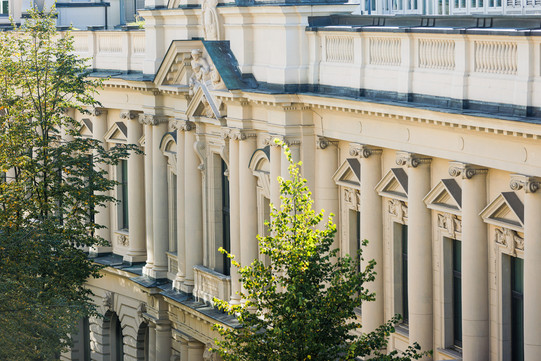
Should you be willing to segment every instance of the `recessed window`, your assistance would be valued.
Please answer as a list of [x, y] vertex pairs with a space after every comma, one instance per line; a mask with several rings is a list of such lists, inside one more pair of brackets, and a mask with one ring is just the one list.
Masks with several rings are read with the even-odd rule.
[[[221, 184], [222, 196], [221, 200], [222, 210], [222, 228], [223, 242], [222, 247], [229, 252], [231, 248], [230, 231], [230, 202], [229, 185], [229, 181], [227, 175], [227, 166], [225, 161], [221, 160]], [[230, 259], [225, 255], [223, 255], [223, 275], [230, 275]]]
[[523, 259], [511, 257], [511, 319], [511, 348], [512, 360], [517, 361], [524, 361], [524, 305], [523, 301], [524, 289]]
[[453, 305], [452, 303], [453, 321], [453, 341], [455, 346], [462, 347], [462, 293], [461, 270], [461, 241], [454, 239], [452, 241], [453, 245], [452, 276], [452, 297]]
[[119, 229], [129, 230], [128, 204], [128, 169], [127, 160], [121, 160], [118, 165], [117, 170], [117, 181], [119, 182], [118, 189], [118, 216]]
[[395, 303], [395, 313], [402, 315], [402, 323], [407, 326], [409, 322], [408, 291], [408, 226], [394, 222], [394, 273], [395, 295], [394, 299]]

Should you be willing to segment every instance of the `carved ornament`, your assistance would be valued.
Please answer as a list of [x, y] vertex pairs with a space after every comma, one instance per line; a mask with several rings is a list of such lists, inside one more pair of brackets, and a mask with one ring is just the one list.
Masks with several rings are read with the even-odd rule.
[[141, 318], [143, 318], [143, 316], [147, 311], [146, 304], [142, 302], [138, 305], [137, 310], [137, 315]]
[[202, 19], [204, 32], [204, 36], [205, 40], [220, 40], [219, 22], [217, 10], [218, 0], [204, 0], [202, 6]]
[[139, 114], [139, 121], [141, 124], [148, 125], [157, 125], [161, 123], [164, 123], [168, 121], [168, 117], [164, 116], [157, 115], [151, 114]]
[[172, 125], [174, 129], [176, 129], [180, 131], [190, 131], [195, 129], [195, 123], [185, 120], [175, 120]]
[[102, 302], [103, 305], [106, 309], [111, 310], [113, 309], [114, 303], [113, 301], [114, 295], [112, 292], [108, 291], [106, 291], [103, 299]]
[[462, 233], [462, 227], [461, 220], [456, 215], [448, 213], [439, 213], [437, 216], [437, 220], [438, 228], [446, 232], [449, 237], [455, 239], [457, 238], [457, 233]]
[[360, 211], [360, 191], [356, 189], [348, 188], [344, 188], [344, 201], [346, 206], [350, 209], [357, 210], [355, 211]]
[[137, 112], [133, 111], [124, 111], [120, 113], [120, 118], [123, 119], [128, 119], [132, 120], [137, 118], [138, 114]]
[[424, 157], [419, 155], [407, 152], [397, 152], [396, 157], [396, 164], [401, 166], [405, 166], [411, 168], [415, 168], [423, 164], [430, 164], [431, 160], [432, 159], [428, 157]]
[[293, 146], [297, 146], [301, 144], [301, 141], [298, 139], [291, 138], [280, 135], [270, 135], [264, 140], [265, 145], [272, 146], [281, 146], [274, 141], [277, 139], [283, 142], [289, 147]]
[[382, 149], [370, 147], [370, 146], [359, 144], [351, 144], [350, 147], [349, 154], [352, 156], [362, 158], [368, 158], [373, 155], [379, 155], [382, 153]]
[[489, 169], [477, 167], [472, 165], [459, 162], [451, 162], [449, 168], [449, 172], [450, 176], [455, 177], [462, 176], [463, 179], [470, 179], [477, 175], [482, 174], [486, 174]]
[[117, 238], [118, 243], [120, 246], [127, 247], [129, 246], [129, 239], [128, 235], [123, 234], [119, 234]]
[[408, 214], [408, 208], [405, 202], [395, 199], [390, 199], [388, 202], [387, 206], [387, 210], [389, 214], [399, 221], [399, 222], [403, 224], [407, 224]]
[[510, 182], [510, 188], [515, 191], [519, 190], [524, 189], [525, 193], [534, 193], [538, 191], [540, 187], [541, 179], [537, 177], [532, 177], [524, 175], [516, 174], [512, 174]]
[[512, 256], [516, 256], [516, 250], [524, 251], [524, 239], [518, 235], [516, 231], [505, 228], [495, 228], [495, 241], [500, 247], [504, 252]]
[[90, 110], [90, 114], [97, 117], [98, 116], [102, 115], [107, 113], [107, 110], [103, 108], [93, 108]]
[[215, 361], [217, 360], [216, 355], [212, 350], [213, 345], [209, 343], [205, 346], [205, 350], [203, 354], [203, 360], [206, 361]]

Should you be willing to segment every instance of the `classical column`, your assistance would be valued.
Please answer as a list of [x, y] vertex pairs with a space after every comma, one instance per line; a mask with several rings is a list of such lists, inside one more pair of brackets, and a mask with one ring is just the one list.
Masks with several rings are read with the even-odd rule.
[[156, 324], [152, 322], [149, 322], [148, 325], [149, 330], [148, 351], [149, 361], [159, 361], [156, 357]]
[[173, 287], [178, 290], [180, 289], [185, 277], [186, 271], [185, 264], [186, 266], [185, 239], [185, 159], [184, 155], [185, 151], [185, 138], [184, 131], [191, 127], [187, 122], [181, 121], [176, 122], [177, 134], [177, 213], [177, 257], [178, 269], [177, 274], [173, 283]]
[[[239, 191], [239, 138], [242, 133], [232, 134], [229, 140], [229, 181], [230, 203], [230, 222], [231, 254], [235, 256], [237, 261], [241, 259], [240, 238], [240, 214]], [[240, 275], [237, 268], [232, 265], [231, 268], [231, 304], [238, 304], [240, 300], [240, 295], [237, 293], [240, 292]]]
[[194, 275], [193, 266], [203, 264], [203, 236], [202, 179], [199, 159], [196, 153], [197, 142], [196, 141], [195, 127], [191, 126], [185, 132], [185, 149], [184, 153], [185, 159], [185, 204], [189, 205], [189, 212], [185, 212], [185, 268], [186, 270], [184, 282], [180, 289], [185, 292], [192, 292], [194, 285]]
[[336, 144], [323, 137], [318, 137], [316, 144], [316, 160], [315, 195], [315, 211], [318, 212], [322, 209], [325, 211], [323, 221], [319, 224], [323, 227], [327, 224], [327, 220], [330, 214], [334, 214], [333, 223], [338, 224], [339, 211], [338, 192], [338, 188], [333, 179], [333, 175], [338, 167], [338, 149]]
[[541, 223], [540, 219], [541, 211], [541, 192], [539, 189], [541, 185], [541, 178], [518, 175], [512, 175], [511, 182], [511, 187], [513, 190], [524, 189], [524, 298], [524, 356], [526, 361], [538, 360], [541, 353], [541, 283], [538, 278], [541, 274]]
[[[127, 161], [128, 175], [128, 200], [129, 210], [128, 214], [129, 220], [129, 244], [127, 253], [124, 257], [124, 261], [131, 263], [136, 262], [142, 262], [146, 260], [146, 242], [145, 225], [144, 172], [144, 155], [133, 152], [129, 156]], [[135, 112], [123, 112], [120, 117], [126, 119], [127, 123], [127, 143], [136, 145], [139, 149], [139, 141], [142, 136], [142, 127], [137, 118]]]
[[369, 302], [363, 302], [362, 306], [363, 314], [363, 332], [369, 332], [374, 330], [384, 322], [383, 276], [383, 245], [382, 226], [383, 222], [382, 217], [382, 201], [375, 188], [381, 178], [381, 156], [382, 150], [362, 145], [354, 145], [350, 150], [350, 154], [360, 158], [361, 169], [360, 176], [360, 208], [360, 239], [369, 241], [368, 245], [363, 248], [363, 256], [364, 260], [361, 264], [361, 269], [364, 269], [370, 260], [376, 260], [376, 265], [374, 269], [376, 273], [376, 278], [366, 286], [370, 291], [375, 293], [376, 297], [375, 301]]
[[486, 192], [486, 177], [487, 169], [457, 162], [452, 162], [449, 169], [450, 176], [462, 176], [462, 249], [461, 253], [462, 265], [462, 323], [463, 345], [462, 353], [464, 360], [489, 360], [489, 315], [488, 258], [487, 227], [480, 215], [487, 203]]
[[140, 122], [144, 123], [144, 132], [145, 138], [144, 145], [144, 172], [145, 194], [145, 212], [146, 244], [147, 256], [146, 263], [143, 269], [143, 275], [151, 276], [154, 265], [154, 246], [153, 223], [153, 195], [152, 191], [153, 171], [152, 157], [153, 151], [152, 141], [153, 135], [153, 129], [150, 123], [145, 120], [143, 114], [140, 118]]
[[[107, 131], [107, 111], [105, 110], [96, 108], [92, 112], [93, 117], [92, 121], [93, 125], [93, 138], [101, 142], [103, 147], [107, 150], [107, 144], [105, 141], [104, 137]], [[95, 222], [105, 227], [96, 230], [96, 235], [108, 241], [111, 241], [110, 236], [110, 213], [111, 203], [107, 203], [103, 206], [97, 207], [95, 217]], [[90, 253], [98, 254], [110, 252], [112, 251], [112, 247], [96, 246], [91, 248]], [[106, 171], [109, 175], [109, 168], [108, 164], [98, 163], [94, 165], [98, 171]]]
[[188, 356], [187, 360], [190, 361], [203, 361], [204, 345], [203, 343], [193, 340], [189, 341], [188, 342]]
[[243, 191], [239, 191], [240, 215], [240, 248], [242, 249], [240, 262], [244, 266], [251, 264], [254, 260], [258, 258], [258, 244], [257, 237], [258, 227], [257, 212], [254, 211], [257, 209], [257, 179], [249, 168], [249, 164], [251, 157], [256, 149], [256, 133], [251, 134], [239, 133], [239, 189]]
[[403, 152], [397, 152], [396, 164], [408, 167], [408, 295], [409, 317], [409, 339], [411, 343], [418, 342], [424, 351], [433, 349], [433, 304], [432, 265], [432, 243], [431, 212], [422, 201], [431, 189], [430, 174], [430, 158]]
[[166, 278], [168, 269], [168, 262], [166, 253], [169, 245], [168, 208], [166, 205], [168, 204], [167, 165], [167, 160], [160, 150], [160, 146], [161, 140], [167, 131], [168, 127], [167, 119], [153, 115], [150, 120], [153, 124], [152, 141], [152, 194], [153, 198], [152, 209], [153, 229], [154, 251], [154, 266], [150, 275], [154, 278]]
[[156, 354], [156, 361], [165, 360], [169, 360], [171, 353], [171, 328], [168, 320], [159, 320], [156, 324], [156, 330], [155, 334], [156, 344], [155, 350]]
[[280, 185], [278, 179], [280, 175], [281, 169], [281, 161], [282, 157], [281, 152], [281, 147], [280, 147], [274, 143], [274, 138], [275, 137], [271, 136], [267, 139], [267, 143], [270, 147], [270, 201], [278, 210], [280, 207]]

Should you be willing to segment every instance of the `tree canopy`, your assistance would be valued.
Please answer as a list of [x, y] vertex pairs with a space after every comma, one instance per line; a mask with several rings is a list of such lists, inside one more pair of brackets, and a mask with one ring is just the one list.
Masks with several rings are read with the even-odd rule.
[[116, 184], [98, 164], [115, 164], [130, 151], [130, 146], [118, 146], [107, 151], [99, 141], [81, 137], [79, 133], [80, 123], [73, 118], [76, 112], [86, 114], [99, 104], [94, 97], [101, 82], [89, 79], [85, 61], [74, 55], [73, 39], [70, 33], [60, 33], [56, 31], [54, 14], [30, 10], [30, 18], [21, 26], [0, 36], [0, 360], [48, 360], [56, 358], [70, 343], [69, 334], [75, 332], [77, 323], [82, 317], [96, 313], [90, 299], [91, 292], [83, 286], [88, 277], [98, 277], [100, 267], [90, 261], [84, 250], [106, 242], [95, 235], [95, 230], [103, 226], [96, 224], [94, 215], [99, 207], [115, 200], [109, 194]]
[[[284, 149], [289, 163], [290, 180], [279, 179], [281, 190], [281, 205], [272, 205], [268, 237], [258, 236], [260, 254], [269, 262], [258, 260], [239, 269], [243, 286], [241, 297], [246, 302], [236, 305], [214, 299], [219, 308], [237, 317], [240, 327], [230, 328], [220, 325], [215, 326], [223, 338], [216, 341], [216, 351], [225, 360], [238, 361], [353, 360], [357, 357], [372, 357], [379, 360], [405, 360], [418, 359], [424, 355], [416, 343], [401, 354], [396, 351], [387, 354], [385, 350], [388, 337], [400, 319], [398, 315], [371, 333], [361, 333], [362, 326], [357, 317], [355, 311], [363, 301], [370, 301], [379, 296], [369, 292], [363, 285], [375, 279], [374, 260], [369, 261], [365, 269], [359, 271], [362, 248], [357, 255], [340, 257], [337, 249], [332, 249], [336, 228], [330, 215], [324, 227], [318, 226], [323, 219], [323, 211], [316, 213], [312, 208], [312, 199], [305, 180], [300, 176], [299, 165], [292, 162], [291, 153], [286, 145], [276, 140]], [[240, 268], [233, 255], [229, 255], [234, 265]]]

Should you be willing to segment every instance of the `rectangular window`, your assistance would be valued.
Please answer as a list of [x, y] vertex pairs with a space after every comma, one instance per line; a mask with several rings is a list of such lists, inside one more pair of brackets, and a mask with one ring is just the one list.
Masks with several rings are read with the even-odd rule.
[[408, 292], [408, 225], [402, 225], [401, 230], [401, 260], [402, 282], [402, 315], [404, 324], [408, 324], [409, 322]]
[[461, 242], [455, 239], [452, 240], [453, 245], [452, 276], [452, 290], [453, 294], [452, 297], [453, 303], [452, 307], [453, 315], [453, 337], [454, 345], [458, 347], [462, 347], [462, 301], [461, 264]]
[[394, 292], [394, 298], [395, 308], [394, 313], [402, 315], [402, 324], [406, 326], [409, 324], [408, 290], [408, 226], [398, 223], [394, 223], [393, 228], [394, 248], [393, 252], [394, 278], [394, 283], [395, 287]]
[[523, 259], [511, 257], [511, 328], [511, 348], [512, 360], [517, 361], [524, 361], [524, 307], [523, 302], [524, 288]]
[[[229, 182], [228, 178], [226, 174], [227, 166], [224, 160], [222, 158], [221, 163], [221, 178], [222, 200], [222, 220], [223, 248], [229, 252], [230, 252], [231, 248], [230, 233], [230, 203], [229, 186]], [[230, 259], [225, 255], [223, 255], [223, 275], [230, 275]]]
[[7, 0], [1, 0], [1, 14], [5, 15], [9, 15], [9, 1]]
[[[349, 251], [349, 255], [353, 258], [351, 259], [356, 259], [359, 250], [361, 246], [360, 221], [360, 212], [353, 210], [349, 210], [349, 236], [350, 240]], [[358, 266], [358, 272], [362, 271], [361, 270], [360, 263]]]
[[117, 172], [118, 172], [117, 179], [119, 183], [119, 191], [118, 195], [119, 205], [119, 229], [129, 229], [128, 204], [128, 181], [127, 160], [121, 160], [118, 165]]

